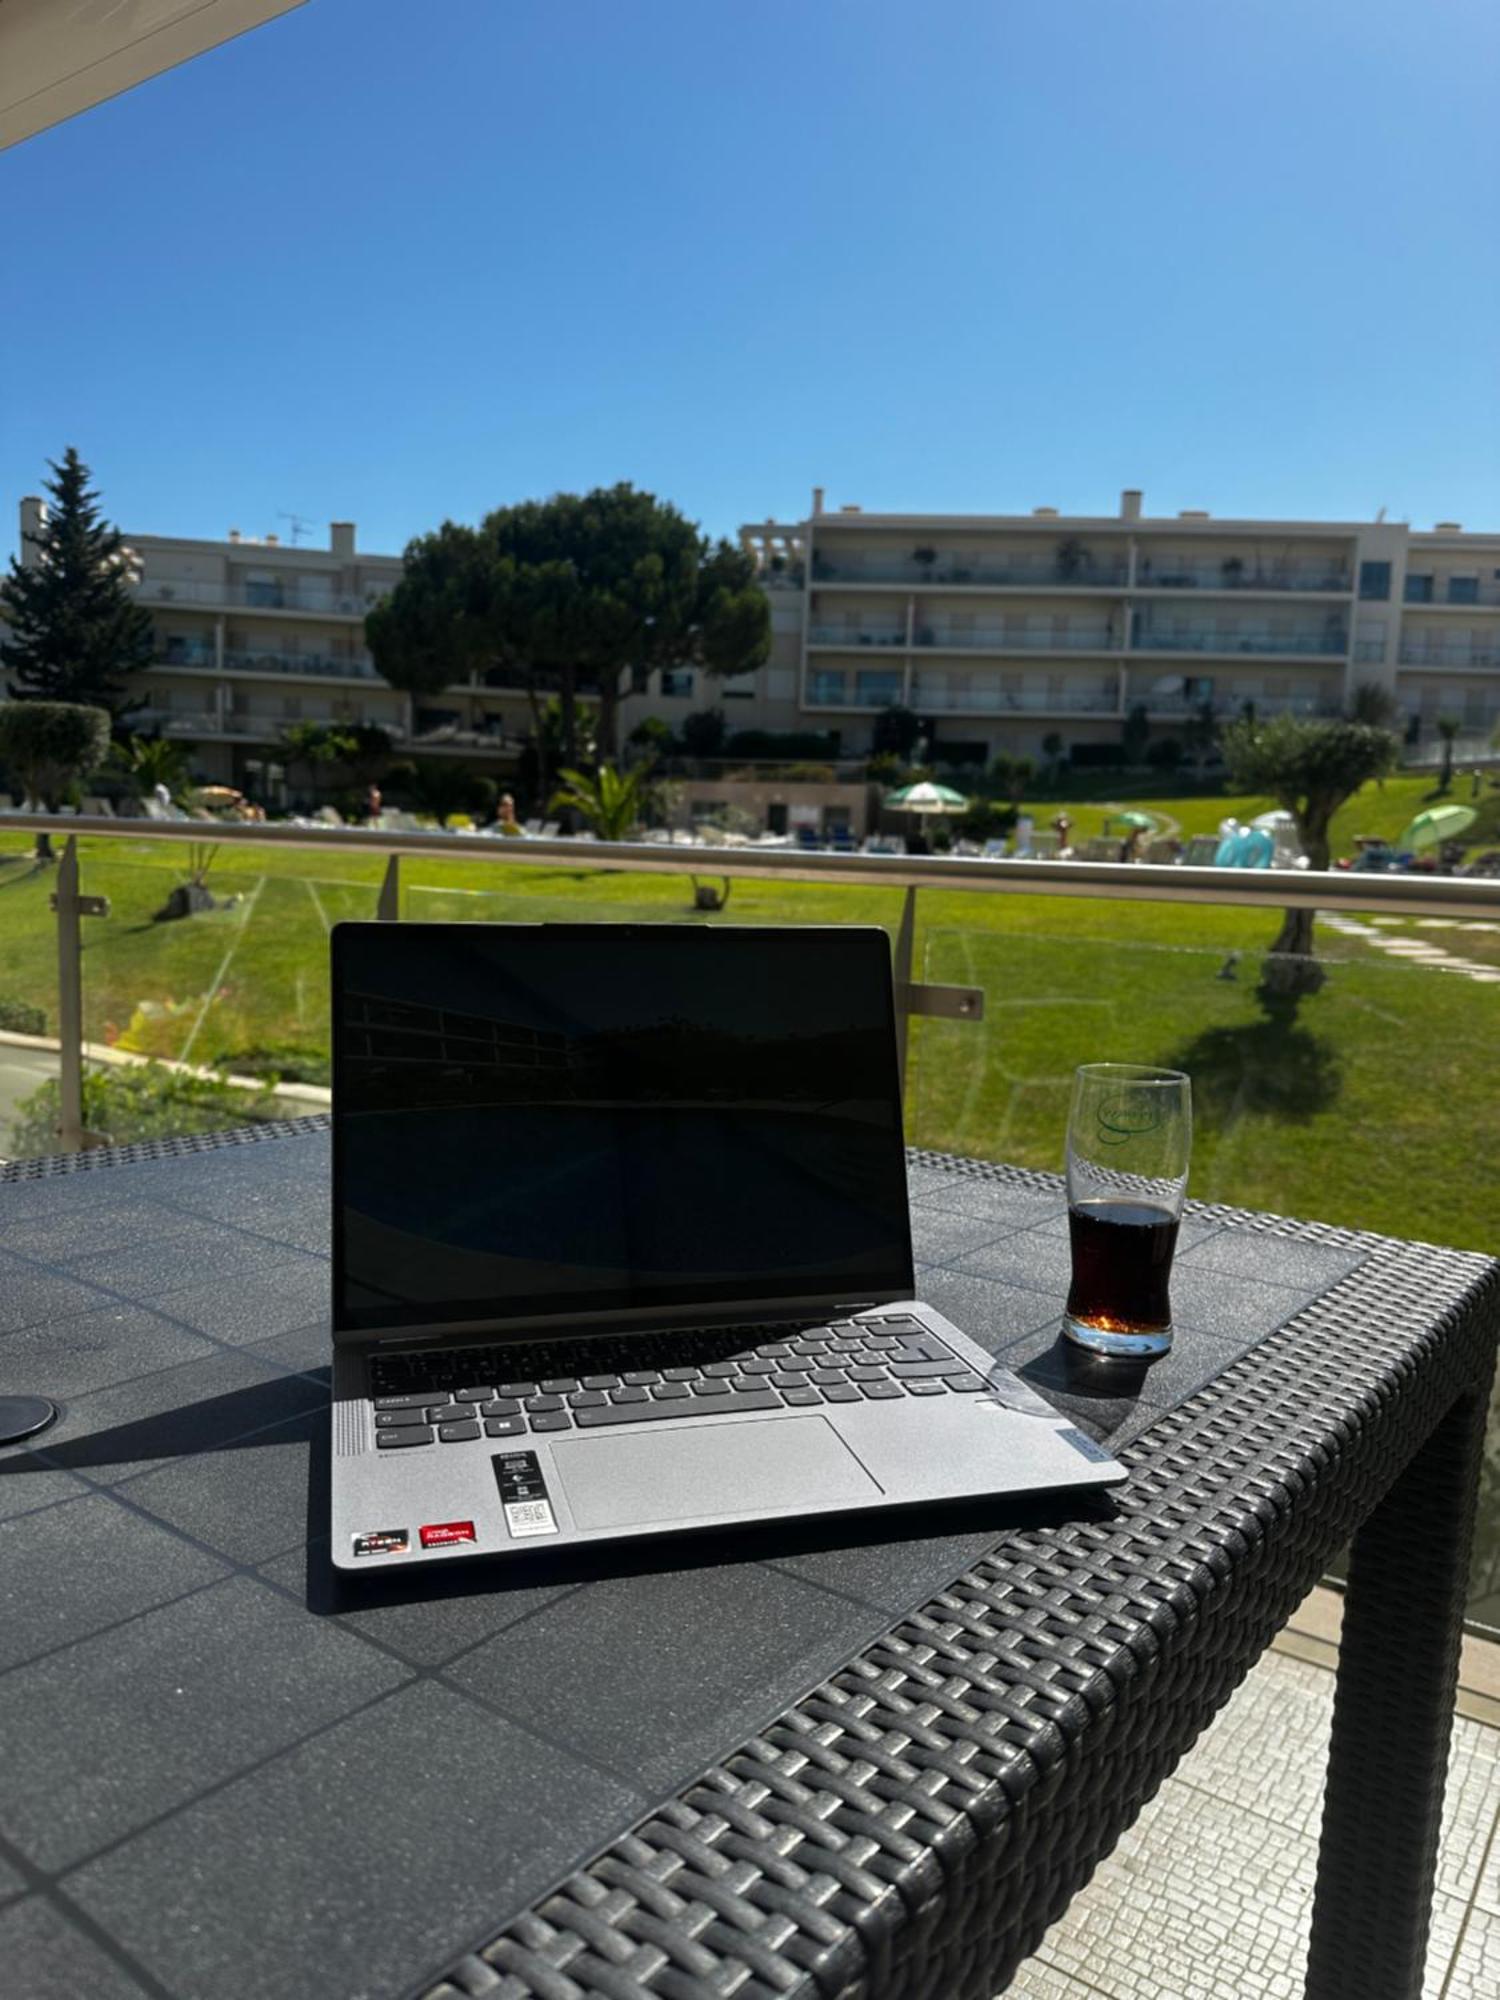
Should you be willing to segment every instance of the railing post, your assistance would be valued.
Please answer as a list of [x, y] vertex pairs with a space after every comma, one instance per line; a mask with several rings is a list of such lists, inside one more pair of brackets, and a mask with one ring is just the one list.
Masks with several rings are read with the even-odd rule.
[[400, 855], [392, 854], [389, 858], [377, 901], [376, 917], [378, 921], [397, 922], [400, 917]]
[[82, 1151], [85, 1144], [82, 1095], [83, 1060], [82, 1043], [83, 1032], [78, 854], [76, 836], [69, 836], [65, 843], [52, 900], [57, 918], [60, 1117], [59, 1140], [63, 1151]]
[[899, 1084], [904, 1099], [906, 1077], [915, 929], [916, 887], [909, 887], [905, 893], [894, 953], [894, 976]]

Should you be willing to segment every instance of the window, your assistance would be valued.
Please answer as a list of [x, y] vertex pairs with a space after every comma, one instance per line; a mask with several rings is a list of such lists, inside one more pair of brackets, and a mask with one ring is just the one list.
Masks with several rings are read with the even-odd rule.
[[646, 694], [649, 690], [650, 670], [648, 666], [638, 664], [630, 668], [629, 692], [633, 694]]
[[1383, 601], [1388, 600], [1390, 593], [1392, 565], [1387, 561], [1363, 561], [1360, 566], [1358, 595], [1361, 599]]
[[663, 697], [676, 697], [689, 698], [693, 695], [695, 676], [691, 669], [662, 669], [660, 684], [660, 692]]
[[726, 699], [753, 698], [757, 691], [755, 670], [743, 674], [725, 677], [720, 684], [721, 692]]
[[841, 671], [818, 670], [810, 673], [808, 683], [810, 704], [816, 706], [838, 705], [845, 701], [845, 674]]
[[1431, 574], [1424, 575], [1408, 573], [1405, 582], [1404, 596], [1406, 602], [1421, 603], [1429, 603], [1433, 601], [1433, 578]]
[[1447, 602], [1454, 604], [1474, 604], [1478, 602], [1478, 579], [1477, 575], [1452, 575], [1447, 580]]
[[860, 706], [885, 706], [900, 701], [902, 677], [896, 672], [860, 671], [856, 675], [856, 700]]

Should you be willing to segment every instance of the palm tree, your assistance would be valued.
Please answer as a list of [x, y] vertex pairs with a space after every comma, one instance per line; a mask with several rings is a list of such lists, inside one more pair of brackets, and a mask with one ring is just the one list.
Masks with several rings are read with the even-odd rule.
[[559, 774], [563, 782], [551, 800], [550, 811], [569, 810], [577, 812], [599, 839], [612, 841], [623, 840], [644, 817], [651, 803], [652, 791], [648, 770], [639, 767], [623, 773], [606, 763], [592, 776], [575, 769], [563, 769]]
[[179, 740], [161, 737], [135, 736], [117, 753], [118, 759], [130, 776], [138, 796], [149, 797], [161, 784], [175, 803], [181, 803], [184, 795], [191, 789], [189, 746]]

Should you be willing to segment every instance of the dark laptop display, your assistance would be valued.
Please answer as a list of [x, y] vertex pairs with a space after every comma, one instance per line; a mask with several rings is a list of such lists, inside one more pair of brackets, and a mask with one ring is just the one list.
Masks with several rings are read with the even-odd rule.
[[334, 932], [336, 1326], [350, 1332], [655, 1308], [745, 1307], [806, 1298], [855, 1301], [910, 1292], [912, 1276], [888, 941], [881, 930], [634, 926], [413, 926], [342, 926]]

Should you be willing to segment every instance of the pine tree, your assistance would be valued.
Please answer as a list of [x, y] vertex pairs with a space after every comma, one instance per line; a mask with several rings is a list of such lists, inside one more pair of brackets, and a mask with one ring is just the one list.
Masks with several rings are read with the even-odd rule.
[[128, 587], [128, 557], [120, 533], [102, 519], [87, 467], [70, 445], [46, 489], [53, 500], [39, 534], [29, 536], [30, 560], [13, 559], [0, 590], [0, 619], [9, 624], [9, 638], [0, 645], [0, 664], [10, 672], [8, 692], [15, 699], [42, 699], [102, 707], [118, 722], [132, 706], [121, 679], [149, 665], [155, 651], [150, 613], [134, 602]]

